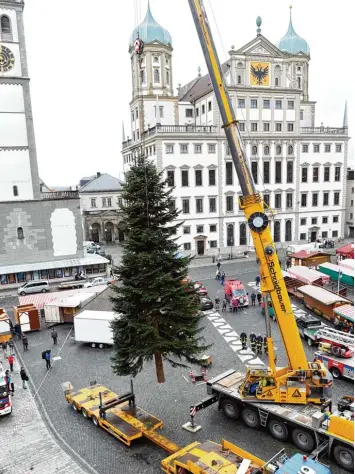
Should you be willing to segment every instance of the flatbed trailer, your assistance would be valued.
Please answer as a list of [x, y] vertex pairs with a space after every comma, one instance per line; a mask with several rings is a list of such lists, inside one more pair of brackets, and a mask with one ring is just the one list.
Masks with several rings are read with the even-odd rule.
[[337, 464], [342, 468], [349, 471], [353, 471], [354, 465], [354, 423], [353, 412], [347, 411], [341, 414], [337, 411], [330, 415], [324, 410], [320, 410], [319, 406], [310, 404], [304, 405], [279, 404], [250, 400], [241, 397], [239, 390], [245, 378], [245, 374], [232, 369], [210, 379], [207, 383], [207, 392], [209, 396], [194, 406], [196, 412], [213, 404], [218, 403], [218, 409], [223, 411], [226, 416], [233, 420], [237, 420], [240, 416], [248, 427], [255, 429], [267, 428], [271, 435], [280, 441], [284, 442], [291, 438], [293, 443], [302, 451], [333, 456]]
[[59, 290], [64, 290], [71, 289], [82, 288], [86, 285], [85, 284], [89, 282], [87, 279], [83, 279], [85, 280], [77, 280], [66, 282], [61, 283], [57, 288]]

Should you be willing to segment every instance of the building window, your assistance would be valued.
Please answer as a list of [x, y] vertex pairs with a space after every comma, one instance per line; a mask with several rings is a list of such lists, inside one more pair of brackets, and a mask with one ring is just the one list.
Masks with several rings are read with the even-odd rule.
[[339, 221], [339, 216], [333, 216], [333, 223], [338, 223]]
[[306, 240], [307, 238], [307, 234], [305, 233], [300, 233], [300, 240]]
[[191, 250], [191, 243], [184, 243], [183, 246], [184, 250]]
[[336, 144], [336, 151], [337, 153], [342, 152], [342, 145], [340, 144]]
[[313, 207], [317, 207], [318, 205], [318, 193], [312, 193], [312, 205]]
[[233, 196], [226, 196], [226, 212], [233, 212], [234, 208], [234, 203]]
[[282, 109], [282, 100], [276, 100], [275, 103], [275, 109]]
[[195, 112], [196, 117], [199, 117], [199, 109], [200, 108], [196, 107]]
[[313, 147], [313, 152], [315, 153], [319, 153], [320, 149], [320, 145], [318, 144], [314, 144]]
[[263, 200], [266, 207], [267, 208], [271, 207], [270, 206], [270, 195], [268, 194], [264, 194], [263, 196]]
[[232, 162], [226, 162], [226, 185], [233, 185], [233, 173]]
[[293, 163], [292, 161], [288, 161], [287, 164], [287, 183], [292, 183], [293, 181]]
[[247, 230], [246, 223], [241, 223], [239, 227], [239, 245], [243, 246], [247, 245]]
[[166, 154], [173, 154], [174, 152], [174, 145], [172, 144], [167, 144], [166, 147]]
[[291, 193], [287, 193], [286, 196], [286, 208], [292, 208], [293, 206], [293, 194]]
[[201, 114], [204, 115], [205, 113], [205, 104], [202, 104], [201, 109]]
[[251, 169], [254, 182], [256, 185], [258, 182], [258, 163], [254, 161], [252, 162], [251, 163]]
[[243, 122], [239, 122], [238, 127], [239, 125], [239, 130], [242, 132], [246, 131], [245, 130], [245, 123]]
[[307, 193], [301, 193], [301, 207], [307, 207]]
[[197, 169], [196, 171], [195, 169], [195, 186], [202, 186], [202, 171], [201, 169]]
[[279, 145], [277, 145], [276, 148], [276, 155], [279, 156], [282, 154], [282, 147]]
[[338, 231], [337, 230], [333, 230], [332, 233], [332, 237], [335, 238], [333, 237], [338, 237]]
[[166, 83], [169, 84], [170, 77], [169, 76], [169, 71], [166, 71]]
[[276, 123], [275, 124], [275, 131], [278, 132], [282, 132], [282, 123], [278, 122]]
[[279, 79], [277, 76], [275, 79], [275, 86], [279, 86]]
[[270, 182], [270, 163], [268, 162], [264, 162], [263, 165], [263, 180], [264, 184], [269, 184]]
[[183, 199], [182, 202], [182, 213], [185, 214], [189, 214], [190, 212], [190, 200], [188, 199]]
[[330, 153], [331, 151], [331, 145], [329, 144], [325, 144], [325, 153]]
[[202, 145], [200, 144], [195, 144], [194, 147], [194, 153], [197, 154], [201, 154], [202, 152]]
[[107, 202], [106, 198], [102, 198], [102, 207], [107, 207]]
[[230, 148], [229, 145], [226, 145], [226, 155], [230, 156], [231, 154]]
[[169, 204], [169, 209], [171, 212], [175, 211], [176, 207], [176, 203], [175, 199], [171, 199], [170, 203]]
[[257, 155], [258, 151], [258, 147], [254, 145], [253, 147], [252, 145], [252, 155], [255, 156]]
[[210, 243], [210, 248], [217, 248], [217, 240], [211, 240]]
[[319, 182], [319, 168], [317, 167], [313, 167], [313, 182]]
[[289, 145], [287, 149], [289, 157], [291, 155], [293, 155], [294, 149], [292, 145]]
[[281, 193], [275, 193], [275, 209], [281, 209], [282, 205], [282, 197]]
[[211, 197], [210, 199], [209, 197], [209, 212], [211, 213], [215, 213], [216, 211], [216, 199], [215, 197]]
[[270, 109], [270, 100], [268, 99], [264, 99], [263, 102], [263, 108], [266, 109]]
[[203, 234], [204, 232], [204, 226], [202, 225], [197, 225], [196, 228], [196, 233], [199, 234]]
[[288, 102], [287, 100], [287, 107], [289, 110], [294, 109], [294, 102], [293, 100], [289, 100]]
[[293, 132], [294, 130], [294, 124], [292, 123], [288, 123], [287, 126], [287, 131], [289, 132]]
[[258, 100], [256, 99], [251, 99], [251, 108], [255, 109], [258, 108]]
[[329, 192], [324, 192], [323, 195], [323, 206], [328, 206], [329, 204]]
[[270, 123], [268, 122], [264, 122], [263, 125], [263, 131], [265, 132], [269, 132], [270, 130]]
[[187, 154], [188, 152], [188, 145], [186, 144], [181, 144], [180, 147], [180, 154]]
[[212, 232], [217, 232], [217, 225], [214, 224], [209, 226], [209, 231]]
[[123, 199], [119, 197], [117, 200], [117, 203], [120, 208], [123, 204]]
[[18, 186], [14, 185], [13, 188], [13, 196], [19, 196], [18, 190]]
[[330, 167], [325, 167], [324, 170], [324, 182], [329, 182], [330, 180]]
[[275, 162], [275, 183], [279, 183], [278, 184], [282, 182], [282, 163], [280, 161], [276, 161], [278, 162]]
[[158, 69], [154, 69], [154, 83], [159, 83], [160, 81], [160, 74]]
[[263, 152], [264, 150], [264, 155], [268, 156], [269, 154], [270, 156], [270, 147], [268, 146], [264, 146]]
[[208, 147], [208, 153], [211, 154], [217, 153], [216, 152], [216, 145], [214, 144], [209, 144]]
[[288, 241], [292, 241], [292, 222], [289, 220], [287, 220], [285, 226], [285, 241], [290, 242]]
[[142, 69], [140, 72], [140, 80], [141, 84], [145, 83], [146, 82], [145, 79], [145, 71]]
[[335, 179], [333, 179], [337, 182], [339, 182], [341, 179], [341, 168], [339, 167], [335, 167]]
[[258, 123], [256, 122], [252, 122], [251, 125], [251, 131], [253, 132], [257, 132], [258, 130]]
[[308, 153], [309, 149], [309, 145], [307, 144], [303, 144], [302, 147], [302, 152], [304, 153]]
[[300, 220], [300, 224], [301, 226], [305, 226], [307, 223], [307, 218], [301, 218]]
[[20, 239], [24, 239], [24, 234], [23, 229], [22, 227], [18, 227], [17, 230], [17, 238]]
[[334, 192], [334, 205], [339, 205], [340, 203], [340, 192]]
[[96, 198], [91, 198], [91, 206], [92, 208], [96, 208]]
[[196, 213], [203, 213], [203, 199], [201, 198], [196, 198]]
[[274, 242], [280, 242], [281, 236], [281, 225], [280, 221], [275, 221], [274, 224]]
[[238, 99], [238, 107], [241, 108], [245, 108], [245, 99]]
[[304, 112], [302, 108], [300, 111], [300, 120], [303, 120], [304, 116]]
[[189, 186], [189, 183], [188, 170], [182, 170], [181, 172], [181, 176], [182, 186], [185, 187]]
[[183, 234], [190, 234], [191, 232], [191, 227], [189, 226], [184, 226], [183, 229]]
[[168, 186], [173, 187], [175, 186], [175, 174], [174, 170], [168, 170], [167, 173], [167, 182]]
[[0, 37], [3, 41], [8, 40], [12, 41], [12, 35], [10, 18], [7, 16], [2, 14], [0, 24], [0, 29], [1, 37]]
[[322, 224], [327, 224], [328, 222], [328, 217], [322, 217]]
[[317, 217], [313, 217], [312, 219], [311, 217], [311, 225], [317, 225], [318, 219]]
[[241, 75], [238, 75], [237, 78], [237, 84], [241, 84], [242, 83], [241, 79]]
[[321, 236], [323, 238], [327, 238], [328, 236], [328, 232], [326, 231], [322, 231]]
[[212, 103], [210, 100], [208, 103], [208, 111], [212, 111]]
[[188, 108], [186, 109], [185, 110], [185, 117], [188, 118], [193, 118], [193, 110], [192, 108]]
[[210, 169], [209, 172], [209, 186], [213, 186], [216, 185], [216, 170], [214, 169]]

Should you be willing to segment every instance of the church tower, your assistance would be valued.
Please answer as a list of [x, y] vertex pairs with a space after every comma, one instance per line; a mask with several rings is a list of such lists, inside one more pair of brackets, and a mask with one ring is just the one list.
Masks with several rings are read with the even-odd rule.
[[40, 188], [31, 103], [23, 21], [23, 14], [24, 4], [23, 0], [0, 0], [0, 164], [1, 168], [0, 189], [0, 201], [32, 200], [40, 198]]
[[[136, 27], [131, 35], [129, 43], [129, 52], [131, 59], [132, 86], [131, 117], [132, 137], [134, 142], [139, 140], [143, 131], [158, 124], [175, 124], [175, 110], [178, 100], [174, 97], [172, 75], [172, 38], [168, 31], [157, 23], [153, 16], [148, 2], [147, 11], [143, 22]], [[140, 56], [136, 54], [135, 43], [137, 39], [143, 41], [144, 45], [143, 54]]]

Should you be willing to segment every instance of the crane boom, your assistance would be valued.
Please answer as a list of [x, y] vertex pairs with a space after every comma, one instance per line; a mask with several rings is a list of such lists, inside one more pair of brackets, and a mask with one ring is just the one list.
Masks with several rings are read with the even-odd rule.
[[252, 236], [257, 257], [260, 262], [261, 288], [263, 292], [269, 293], [272, 302], [291, 370], [308, 369], [308, 364], [293, 313], [292, 308], [278, 259], [268, 223], [268, 218], [264, 211], [262, 197], [256, 190], [241, 136], [225, 83], [213, 38], [202, 0], [188, 0], [207, 66], [220, 112], [227, 140], [242, 192], [242, 197], [240, 201], [240, 206], [244, 211]]

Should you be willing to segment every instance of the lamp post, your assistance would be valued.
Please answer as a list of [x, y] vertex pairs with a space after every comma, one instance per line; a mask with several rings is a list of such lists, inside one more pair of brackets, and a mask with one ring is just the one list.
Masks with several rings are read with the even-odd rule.
[[338, 296], [340, 292], [340, 280], [342, 276], [342, 271], [343, 270], [339, 269], [338, 274], [338, 287], [337, 292]]
[[232, 249], [234, 245], [234, 238], [232, 237], [231, 236], [228, 240], [228, 244], [230, 247], [230, 259], [232, 259]]

